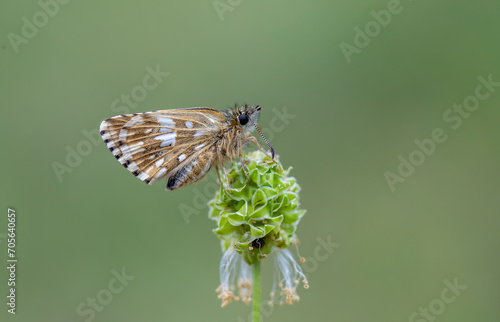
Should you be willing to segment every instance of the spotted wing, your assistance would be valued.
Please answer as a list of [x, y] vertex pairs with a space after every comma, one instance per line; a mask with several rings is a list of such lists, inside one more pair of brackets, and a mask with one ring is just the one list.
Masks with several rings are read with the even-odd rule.
[[[193, 181], [194, 176], [187, 171], [191, 169], [199, 180], [208, 170], [206, 163], [211, 163], [213, 159], [215, 144], [227, 119], [219, 111], [209, 108], [189, 108], [181, 109], [167, 110], [116, 116], [102, 122], [100, 128], [100, 134], [109, 149], [120, 163], [141, 180], [149, 184], [163, 177], [170, 176], [173, 183], [169, 189], [173, 190]], [[209, 158], [200, 158], [205, 154], [209, 155]], [[199, 159], [206, 162], [194, 163]]]

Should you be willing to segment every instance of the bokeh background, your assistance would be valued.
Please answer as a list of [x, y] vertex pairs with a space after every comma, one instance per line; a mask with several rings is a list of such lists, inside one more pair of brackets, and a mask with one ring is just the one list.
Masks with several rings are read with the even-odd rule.
[[[17, 315], [7, 314], [7, 269], [0, 269], [1, 321], [247, 321], [251, 309], [239, 302], [222, 309], [214, 291], [218, 285], [219, 243], [211, 231], [214, 226], [199, 195], [215, 179], [211, 178], [175, 192], [166, 192], [163, 184], [146, 186], [119, 165], [100, 140], [93, 135], [103, 119], [122, 113], [197, 106], [224, 108], [237, 102], [263, 105], [260, 122], [285, 166], [293, 166], [292, 172], [302, 187], [301, 204], [308, 211], [298, 228], [301, 255], [310, 259], [308, 271], [310, 290], [299, 289], [301, 301], [292, 307], [276, 307], [264, 321], [500, 321], [499, 205], [500, 155], [499, 147], [500, 89], [497, 85], [476, 110], [458, 118], [452, 107], [475, 95], [480, 75], [500, 82], [499, 3], [494, 1], [379, 1], [213, 0], [173, 1], [70, 1], [57, 7], [50, 0], [33, 1], [3, 1], [0, 5], [0, 84], [2, 167], [0, 238], [0, 264], [6, 264], [7, 206], [17, 210]], [[106, 288], [114, 273], [123, 271], [135, 277], [94, 316], [76, 312], [79, 306]], [[447, 139], [419, 162], [415, 140], [428, 140], [437, 127], [443, 130]], [[410, 154], [421, 164], [390, 188], [385, 176], [388, 171], [398, 176], [399, 158], [409, 159]], [[368, 23], [373, 37], [347, 57], [340, 44], [355, 45], [356, 27], [364, 30]], [[165, 75], [153, 90], [138, 90], [148, 70], [158, 68]], [[399, 11], [377, 32], [372, 13], [389, 8]], [[338, 247], [321, 260], [314, 254], [322, 239], [337, 243]], [[272, 277], [272, 265], [263, 265], [264, 300]], [[142, 97], [127, 106], [121, 98], [134, 92]], [[462, 287], [458, 294], [444, 290], [456, 279]], [[181, 205], [193, 208], [187, 224]], [[67, 164], [69, 150], [79, 153]], [[44, 3], [53, 16], [44, 14]], [[40, 27], [30, 28], [34, 18]], [[426, 318], [419, 309], [429, 310]], [[444, 115], [456, 118], [447, 122]]]

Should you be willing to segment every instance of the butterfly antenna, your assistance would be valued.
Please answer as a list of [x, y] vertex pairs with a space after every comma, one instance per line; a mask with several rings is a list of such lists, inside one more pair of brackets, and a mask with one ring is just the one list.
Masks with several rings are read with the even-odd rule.
[[260, 129], [253, 121], [249, 116], [249, 119], [254, 126], [257, 130], [267, 145], [270, 149], [272, 155], [272, 159], [274, 159], [275, 153], [273, 148], [263, 134]]

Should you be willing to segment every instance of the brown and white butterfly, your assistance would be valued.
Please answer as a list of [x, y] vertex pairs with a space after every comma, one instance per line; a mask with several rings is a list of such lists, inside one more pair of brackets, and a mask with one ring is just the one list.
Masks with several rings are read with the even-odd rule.
[[166, 110], [115, 116], [102, 122], [100, 128], [100, 133], [108, 148], [119, 162], [138, 178], [148, 184], [152, 183], [161, 178], [169, 177], [166, 190], [174, 190], [195, 182], [204, 177], [214, 164], [219, 174], [218, 165], [222, 166], [227, 181], [227, 174], [223, 165], [224, 161], [241, 157], [242, 148], [245, 143], [253, 142], [262, 150], [256, 139], [250, 133], [255, 127], [270, 148], [273, 159], [274, 151], [256, 124], [262, 107], [245, 105], [222, 112], [212, 108], [200, 107]]

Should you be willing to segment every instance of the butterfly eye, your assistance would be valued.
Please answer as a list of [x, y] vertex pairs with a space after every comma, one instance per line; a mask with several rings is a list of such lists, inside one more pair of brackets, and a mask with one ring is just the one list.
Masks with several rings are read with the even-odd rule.
[[248, 115], [244, 114], [240, 114], [238, 117], [239, 121], [241, 125], [246, 125], [248, 123], [249, 119]]

